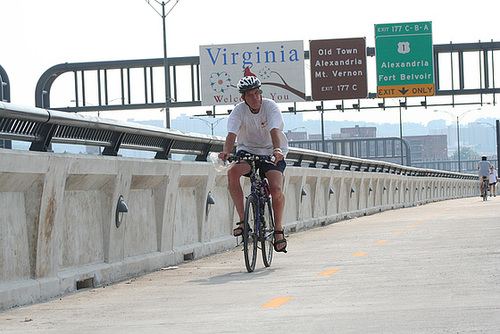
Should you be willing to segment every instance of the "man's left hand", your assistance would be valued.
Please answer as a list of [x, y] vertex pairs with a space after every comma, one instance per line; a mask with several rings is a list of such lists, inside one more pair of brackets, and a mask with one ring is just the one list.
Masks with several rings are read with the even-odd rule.
[[273, 156], [275, 157], [274, 165], [278, 165], [277, 164], [279, 161], [284, 159], [284, 156], [282, 152], [278, 151], [274, 151], [272, 155]]

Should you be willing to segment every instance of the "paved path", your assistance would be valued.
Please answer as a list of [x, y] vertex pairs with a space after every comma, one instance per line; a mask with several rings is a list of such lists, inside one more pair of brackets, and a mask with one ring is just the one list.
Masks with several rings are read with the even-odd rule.
[[474, 197], [391, 211], [338, 223], [289, 236], [289, 254], [276, 254], [271, 268], [263, 268], [260, 256], [256, 271], [250, 274], [245, 271], [242, 250], [236, 249], [181, 265], [176, 269], [164, 270], [114, 285], [82, 291], [61, 299], [0, 313], [0, 333], [258, 333], [323, 333], [500, 333], [500, 197], [484, 202]]

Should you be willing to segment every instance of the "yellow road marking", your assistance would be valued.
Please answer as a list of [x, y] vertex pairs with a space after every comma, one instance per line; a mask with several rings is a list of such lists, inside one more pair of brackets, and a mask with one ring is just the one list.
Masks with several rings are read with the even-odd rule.
[[332, 270], [327, 270], [315, 276], [328, 276], [333, 274], [341, 270], [339, 269], [330, 269]]
[[294, 297], [276, 297], [278, 298], [274, 298], [265, 304], [260, 307], [261, 308], [273, 308], [280, 307]]
[[379, 244], [387, 242], [387, 240], [380, 240], [376, 242], [375, 243], [375, 244]]
[[405, 232], [402, 231], [398, 231], [400, 232], [393, 232], [393, 234], [401, 234]]
[[414, 225], [408, 225], [410, 226], [406, 226], [406, 228], [412, 228], [416, 226]]
[[359, 257], [363, 256], [367, 254], [367, 252], [359, 252], [352, 255], [354, 257]]
[[[420, 223], [425, 222], [425, 220], [424, 220], [419, 220], [415, 222]], [[431, 217], [427, 217], [425, 218], [429, 218]]]

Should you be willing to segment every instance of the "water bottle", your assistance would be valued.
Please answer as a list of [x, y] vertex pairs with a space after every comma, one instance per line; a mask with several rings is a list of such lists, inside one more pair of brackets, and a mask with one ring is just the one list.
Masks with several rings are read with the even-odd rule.
[[231, 166], [231, 163], [229, 161], [225, 161], [225, 162], [218, 158], [218, 154], [215, 152], [211, 152], [209, 155], [209, 161], [215, 169], [217, 172], [221, 172], [227, 169]]

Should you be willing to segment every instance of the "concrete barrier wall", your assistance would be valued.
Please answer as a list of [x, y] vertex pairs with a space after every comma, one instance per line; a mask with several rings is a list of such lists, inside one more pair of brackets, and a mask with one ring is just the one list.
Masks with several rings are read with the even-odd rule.
[[[217, 173], [209, 163], [137, 159], [118, 157], [72, 155], [4, 150], [0, 150], [0, 309], [41, 301], [83, 288], [103, 285], [234, 247], [237, 241], [231, 235], [237, 216], [227, 190], [227, 179], [225, 173]], [[383, 173], [292, 167], [287, 167], [284, 185], [286, 204], [284, 221], [286, 230], [290, 233], [356, 216], [360, 216], [386, 210], [477, 194], [477, 182], [450, 178], [413, 177]], [[118, 228], [115, 223], [117, 202], [122, 195], [129, 209]], [[215, 205], [206, 205], [209, 192], [215, 201]], [[249, 183], [247, 179], [244, 184], [248, 193]]]

